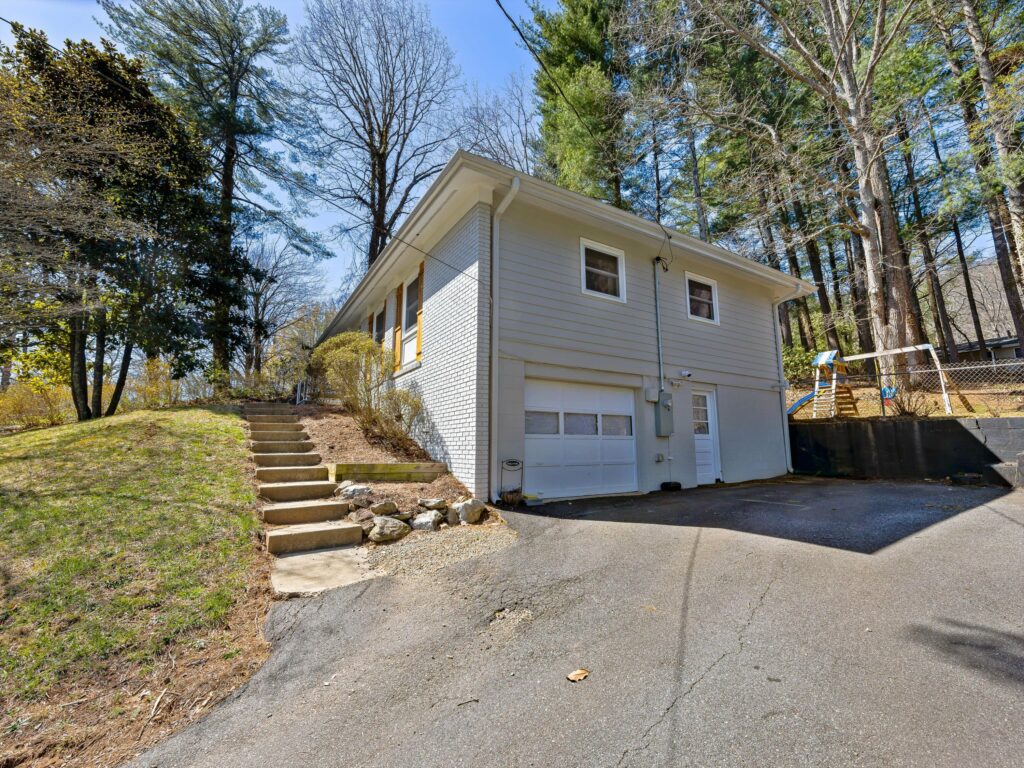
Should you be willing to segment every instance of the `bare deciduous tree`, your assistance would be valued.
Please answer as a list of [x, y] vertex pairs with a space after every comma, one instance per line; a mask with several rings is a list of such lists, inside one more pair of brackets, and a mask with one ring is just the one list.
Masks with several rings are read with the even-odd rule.
[[306, 7], [306, 21], [294, 49], [305, 102], [313, 112], [309, 156], [318, 173], [311, 191], [320, 199], [343, 210], [358, 209], [358, 220], [350, 223], [346, 231], [364, 245], [368, 264], [374, 263], [423, 184], [441, 171], [460, 128], [455, 103], [459, 90], [459, 72], [447, 41], [431, 22], [426, 9], [410, 0], [310, 0]]
[[508, 79], [503, 89], [498, 92], [474, 90], [466, 106], [464, 119], [465, 127], [464, 142], [467, 149], [521, 172], [531, 174], [535, 173], [540, 145], [538, 100], [528, 80], [521, 73], [513, 73]]
[[248, 326], [243, 350], [245, 375], [259, 375], [262, 371], [268, 347], [276, 335], [303, 315], [311, 299], [320, 293], [322, 274], [315, 262], [307, 253], [288, 242], [272, 238], [264, 238], [252, 242], [247, 250], [247, 257], [257, 272], [246, 277]]

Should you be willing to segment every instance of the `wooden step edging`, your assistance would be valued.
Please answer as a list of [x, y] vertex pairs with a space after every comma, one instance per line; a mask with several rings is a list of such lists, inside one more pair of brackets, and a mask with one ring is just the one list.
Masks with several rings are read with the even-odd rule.
[[306, 551], [334, 547], [360, 544], [362, 539], [363, 531], [360, 525], [346, 521], [329, 521], [314, 523], [289, 525], [268, 530], [266, 534], [267, 550], [272, 554]]
[[430, 482], [448, 472], [447, 465], [437, 462], [428, 462], [424, 463], [327, 463], [330, 481], [339, 482], [343, 480], [390, 482]]
[[348, 501], [322, 499], [266, 504], [261, 511], [264, 522], [274, 525], [288, 525], [320, 522], [343, 519], [349, 514], [352, 505]]
[[259, 493], [262, 498], [271, 501], [293, 501], [323, 499], [331, 499], [337, 487], [336, 483], [329, 481], [304, 481], [302, 482], [282, 482], [260, 483], [259, 488]]

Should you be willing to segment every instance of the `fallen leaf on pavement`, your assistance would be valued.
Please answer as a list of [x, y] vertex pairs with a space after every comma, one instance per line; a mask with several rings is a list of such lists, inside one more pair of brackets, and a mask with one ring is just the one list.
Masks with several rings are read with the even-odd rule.
[[574, 671], [567, 675], [567, 679], [572, 682], [576, 682], [581, 681], [585, 679], [589, 676], [589, 669], [581, 668]]

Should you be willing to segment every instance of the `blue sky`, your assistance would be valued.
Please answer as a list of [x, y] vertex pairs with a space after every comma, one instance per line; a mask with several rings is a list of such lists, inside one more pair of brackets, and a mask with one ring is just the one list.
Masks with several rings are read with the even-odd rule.
[[[434, 22], [449, 40], [467, 84], [477, 83], [484, 88], [499, 88], [511, 73], [519, 71], [532, 72], [532, 60], [529, 54], [516, 44], [516, 35], [493, 0], [426, 0]], [[95, 0], [0, 0], [0, 16], [45, 31], [56, 46], [68, 38], [98, 40], [102, 32], [93, 17], [103, 15]], [[339, 256], [325, 263], [329, 288], [337, 285], [354, 255], [346, 244], [335, 246]], [[302, 23], [303, 0], [257, 0], [263, 4], [274, 6], [285, 12], [293, 29]], [[528, 16], [527, 0], [503, 0], [504, 5], [515, 18]], [[312, 229], [325, 230], [337, 221], [332, 214], [325, 212], [307, 223]], [[0, 42], [11, 42], [10, 31], [6, 24], [0, 23]], [[544, 5], [555, 4], [552, 0]]]

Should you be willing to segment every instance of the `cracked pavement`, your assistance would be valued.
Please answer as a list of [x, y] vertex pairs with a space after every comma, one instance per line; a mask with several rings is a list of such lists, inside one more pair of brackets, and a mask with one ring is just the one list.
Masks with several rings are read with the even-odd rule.
[[[507, 516], [521, 539], [508, 549], [450, 567], [426, 581], [372, 580], [310, 598], [275, 604], [265, 630], [275, 649], [261, 672], [207, 717], [139, 758], [134, 766], [514, 766], [906, 766], [1019, 765], [1024, 736], [1024, 491], [908, 483], [801, 480], [559, 504]], [[580, 666], [591, 670], [585, 682], [569, 683], [564, 676]]]

